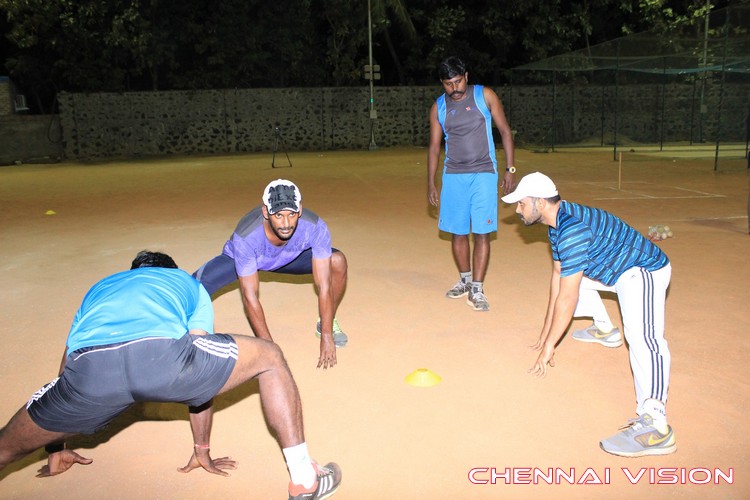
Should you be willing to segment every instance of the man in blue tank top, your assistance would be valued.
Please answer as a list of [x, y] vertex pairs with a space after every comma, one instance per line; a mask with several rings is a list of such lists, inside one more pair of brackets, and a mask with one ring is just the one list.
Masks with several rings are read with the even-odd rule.
[[[468, 295], [467, 302], [475, 311], [489, 311], [489, 306], [483, 287], [490, 255], [490, 235], [497, 230], [498, 204], [498, 169], [492, 130], [493, 122], [501, 134], [506, 163], [502, 184], [506, 194], [512, 191], [515, 184], [514, 145], [511, 130], [504, 113], [502, 104], [495, 92], [483, 86], [468, 84], [468, 73], [463, 62], [458, 57], [449, 57], [441, 63], [438, 73], [445, 92], [436, 100], [430, 111], [430, 142], [428, 152], [428, 202], [439, 209], [439, 230], [451, 234], [453, 256], [459, 271], [459, 281], [445, 294], [449, 298], [460, 298]], [[440, 196], [435, 181], [443, 138], [445, 142], [445, 157]], [[473, 234], [474, 248], [471, 252], [470, 235]]]
[[[596, 320], [604, 309], [599, 291], [616, 292], [622, 316], [624, 334], [629, 346], [630, 364], [634, 379], [637, 405], [636, 416], [624, 430], [600, 442], [601, 449], [616, 455], [631, 457], [668, 454], [676, 451], [674, 431], [667, 423], [665, 406], [668, 393], [670, 369], [670, 352], [664, 335], [666, 294], [671, 278], [671, 266], [668, 258], [659, 248], [629, 225], [606, 211], [561, 200], [553, 180], [537, 172], [524, 176], [513, 193], [502, 198], [504, 203], [517, 203], [516, 212], [526, 226], [541, 223], [548, 226], [548, 236], [552, 247], [553, 269], [546, 318], [535, 348], [541, 351], [534, 365], [529, 372], [543, 377], [554, 363], [555, 347], [565, 333], [573, 317], [593, 317], [595, 322], [591, 329], [572, 333], [575, 339], [611, 347], [612, 325], [608, 325], [609, 332], [603, 331]], [[622, 344], [618, 330], [616, 339]]]

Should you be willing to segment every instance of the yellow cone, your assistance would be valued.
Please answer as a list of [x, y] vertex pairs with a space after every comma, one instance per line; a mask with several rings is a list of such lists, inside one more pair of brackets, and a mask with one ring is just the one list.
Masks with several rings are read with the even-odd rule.
[[412, 386], [421, 387], [430, 387], [436, 385], [442, 381], [441, 377], [426, 368], [420, 368], [406, 376], [405, 381]]
[[57, 213], [53, 210], [49, 210], [44, 214], [49, 215], [54, 215]]

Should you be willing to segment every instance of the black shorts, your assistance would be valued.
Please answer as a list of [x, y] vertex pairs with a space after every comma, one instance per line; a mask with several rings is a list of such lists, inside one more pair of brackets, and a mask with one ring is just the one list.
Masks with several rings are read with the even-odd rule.
[[112, 345], [79, 349], [68, 356], [63, 374], [35, 393], [26, 405], [29, 415], [36, 424], [48, 431], [87, 434], [95, 433], [135, 402], [173, 402], [199, 406], [214, 397], [227, 381], [236, 363], [238, 348], [232, 337], [225, 334], [201, 336], [187, 334], [179, 339], [159, 338], [148, 338]]
[[[298, 275], [303, 275], [312, 274], [312, 249], [309, 248], [304, 251], [292, 261], [285, 265], [268, 272], [276, 273]], [[332, 248], [332, 253], [338, 252], [339, 250], [335, 248]]]
[[[238, 280], [234, 259], [224, 254], [222, 254], [207, 262], [194, 272], [192, 276], [201, 282], [211, 296], [222, 288]], [[292, 261], [278, 268], [266, 271], [273, 273], [300, 275], [307, 275], [312, 274], [312, 249], [308, 248], [299, 255]], [[332, 248], [332, 253], [340, 251], [336, 248]]]

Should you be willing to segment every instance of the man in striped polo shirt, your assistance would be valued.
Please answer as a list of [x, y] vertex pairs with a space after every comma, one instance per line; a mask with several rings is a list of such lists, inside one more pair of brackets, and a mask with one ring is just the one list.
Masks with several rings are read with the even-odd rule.
[[502, 198], [505, 203], [517, 203], [516, 212], [526, 226], [541, 223], [547, 225], [554, 263], [546, 319], [535, 348], [541, 351], [529, 373], [544, 377], [548, 366], [554, 366], [554, 350], [574, 316], [593, 316], [603, 308], [598, 291], [611, 291], [617, 294], [623, 320], [624, 334], [630, 349], [630, 363], [634, 379], [637, 403], [637, 416], [620, 432], [600, 442], [601, 449], [613, 454], [631, 457], [668, 454], [677, 451], [673, 429], [667, 423], [665, 407], [669, 385], [670, 353], [664, 335], [664, 316], [666, 292], [670, 282], [671, 266], [668, 258], [659, 248], [629, 225], [606, 211], [561, 200], [553, 180], [537, 171], [524, 177], [514, 192]]

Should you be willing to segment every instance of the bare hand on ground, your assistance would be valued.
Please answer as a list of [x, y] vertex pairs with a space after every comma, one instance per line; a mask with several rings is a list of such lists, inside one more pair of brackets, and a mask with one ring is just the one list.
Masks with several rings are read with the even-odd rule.
[[48, 477], [60, 474], [68, 470], [76, 463], [84, 465], [88, 465], [92, 463], [92, 459], [86, 458], [71, 450], [66, 449], [58, 452], [52, 453], [48, 456], [48, 463], [39, 469], [36, 477]]
[[334, 367], [337, 363], [336, 352], [336, 348], [332, 334], [324, 334], [321, 336], [320, 351], [320, 355], [317, 367], [325, 369]]
[[547, 364], [551, 367], [555, 367], [554, 358], [554, 347], [549, 347], [545, 345], [539, 355], [535, 364], [528, 371], [528, 373], [544, 378], [547, 373]]
[[233, 470], [237, 468], [237, 462], [228, 457], [224, 457], [213, 459], [210, 457], [209, 450], [196, 450], [191, 457], [187, 465], [177, 469], [180, 472], [187, 473], [197, 468], [202, 468], [211, 473], [224, 476], [229, 476], [229, 474], [223, 470], [228, 469]]

